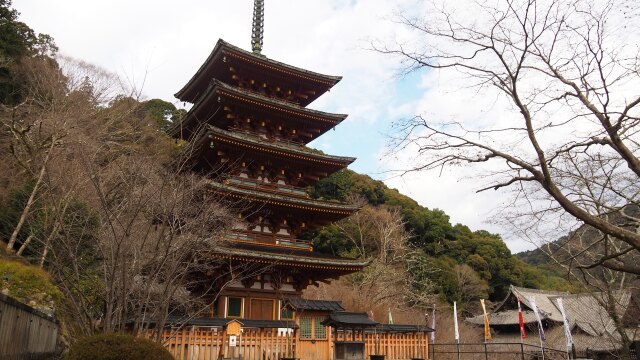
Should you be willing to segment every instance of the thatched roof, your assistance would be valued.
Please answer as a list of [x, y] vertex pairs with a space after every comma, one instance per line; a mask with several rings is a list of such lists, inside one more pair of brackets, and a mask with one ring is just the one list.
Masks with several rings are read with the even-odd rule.
[[[513, 309], [513, 297], [520, 296], [523, 309], [523, 315], [529, 337], [523, 341], [534, 345], [539, 344], [536, 320], [527, 297], [533, 296], [540, 311], [542, 320], [550, 320], [551, 326], [545, 330], [547, 340], [545, 346], [557, 349], [566, 349], [566, 341], [557, 299], [562, 297], [564, 307], [577, 351], [613, 352], [619, 349], [621, 343], [619, 334], [610, 313], [604, 305], [609, 303], [602, 293], [593, 293], [571, 294], [559, 292], [530, 289], [511, 286], [509, 295], [489, 316], [489, 321], [495, 333], [493, 337], [493, 342], [520, 342], [520, 334], [517, 328], [519, 322], [517, 307]], [[628, 310], [634, 301], [631, 290], [621, 290], [613, 293], [613, 304], [619, 318], [623, 319], [634, 314], [629, 315]], [[640, 332], [635, 329], [626, 329], [630, 339], [639, 339]], [[469, 323], [483, 325], [483, 317], [481, 315], [467, 319]], [[510, 331], [500, 325], [514, 325]]]
[[[507, 296], [489, 315], [489, 322], [491, 326], [504, 325], [519, 325], [517, 305], [517, 297], [520, 297], [523, 313], [525, 323], [537, 322], [529, 300], [530, 296], [534, 298], [539, 311], [540, 315], [543, 320], [549, 320], [553, 322], [562, 322], [562, 317], [555, 303], [551, 299], [556, 297], [569, 295], [570, 293], [554, 291], [549, 291], [519, 287], [511, 285]], [[484, 324], [483, 316], [479, 315], [474, 317], [466, 319], [466, 321], [475, 324]]]

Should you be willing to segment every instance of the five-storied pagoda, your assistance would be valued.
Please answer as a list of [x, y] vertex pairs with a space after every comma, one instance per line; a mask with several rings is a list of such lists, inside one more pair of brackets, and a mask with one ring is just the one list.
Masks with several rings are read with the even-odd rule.
[[[366, 264], [362, 261], [331, 256], [314, 252], [310, 243], [299, 239], [300, 234], [349, 216], [357, 209], [347, 204], [312, 199], [307, 194], [307, 187], [354, 162], [355, 158], [326, 155], [305, 145], [343, 121], [347, 116], [308, 109], [307, 105], [333, 87], [342, 78], [312, 72], [272, 60], [261, 54], [263, 26], [263, 1], [255, 0], [252, 36], [252, 52], [246, 51], [220, 40], [204, 63], [175, 97], [193, 105], [182, 121], [173, 128], [173, 136], [190, 142], [194, 149], [190, 164], [194, 171], [212, 174], [211, 192], [243, 204], [240, 217], [247, 221], [226, 236], [226, 241], [216, 249], [215, 255], [240, 269], [249, 265], [260, 270], [253, 275], [240, 277], [238, 281], [231, 280], [221, 293], [211, 311], [212, 319], [238, 318], [244, 325], [280, 327], [282, 320], [294, 319], [296, 311], [307, 310], [309, 314], [343, 310], [339, 303], [332, 301], [307, 302], [300, 299], [304, 288], [361, 270]], [[320, 339], [325, 335], [321, 322], [325, 317], [309, 317], [300, 323], [300, 336]]]

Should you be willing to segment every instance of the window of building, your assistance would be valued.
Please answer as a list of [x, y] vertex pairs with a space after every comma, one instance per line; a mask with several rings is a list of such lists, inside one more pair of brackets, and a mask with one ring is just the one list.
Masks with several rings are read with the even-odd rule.
[[313, 330], [312, 326], [313, 322], [313, 318], [308, 316], [304, 316], [300, 318], [300, 338], [303, 339], [312, 339], [313, 337]]
[[242, 317], [243, 303], [243, 298], [237, 297], [227, 297], [227, 312], [226, 317], [238, 317], [238, 318]]
[[327, 338], [326, 327], [321, 323], [327, 318], [324, 316], [302, 316], [300, 319], [300, 339], [316, 339], [321, 340]]
[[326, 327], [321, 323], [327, 318], [323, 316], [318, 316], [314, 318], [314, 338], [319, 339], [326, 339]]
[[294, 319], [294, 311], [291, 309], [287, 307], [283, 307], [281, 308], [280, 319], [286, 320], [290, 320]]

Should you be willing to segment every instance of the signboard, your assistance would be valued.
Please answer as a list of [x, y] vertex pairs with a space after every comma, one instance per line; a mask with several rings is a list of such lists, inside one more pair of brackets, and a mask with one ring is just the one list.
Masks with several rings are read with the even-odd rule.
[[226, 327], [227, 334], [232, 335], [240, 335], [241, 331], [241, 327], [242, 325], [239, 321], [235, 320], [231, 320], [227, 325], [227, 329]]
[[229, 347], [236, 347], [237, 345], [237, 336], [235, 335], [230, 335], [229, 340]]

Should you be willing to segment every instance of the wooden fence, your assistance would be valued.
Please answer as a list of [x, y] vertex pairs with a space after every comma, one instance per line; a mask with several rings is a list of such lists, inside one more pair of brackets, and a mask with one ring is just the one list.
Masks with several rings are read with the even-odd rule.
[[59, 326], [55, 319], [16, 300], [7, 296], [0, 294], [0, 359], [13, 360], [25, 360], [46, 358], [56, 353], [58, 349], [58, 340]]
[[[419, 358], [426, 359], [429, 351], [428, 334], [420, 332], [416, 333], [404, 333], [384, 332], [380, 333], [374, 332], [365, 332], [365, 358], [369, 359], [369, 355], [385, 355], [385, 360], [401, 360]], [[340, 331], [337, 335], [337, 341], [351, 341], [352, 337], [350, 332], [344, 332]], [[355, 341], [362, 341], [362, 334], [358, 332], [355, 336]]]
[[[161, 337], [162, 344], [171, 352], [175, 359], [184, 360], [216, 360], [221, 356], [225, 358], [249, 360], [276, 360], [294, 356], [303, 360], [330, 360], [324, 354], [329, 353], [333, 359], [333, 344], [320, 341], [314, 342], [318, 347], [317, 351], [305, 352], [304, 357], [300, 354], [301, 342], [295, 334], [277, 329], [265, 329], [243, 328], [242, 333], [236, 337], [235, 347], [229, 343], [229, 338], [221, 327], [212, 327], [188, 326], [178, 330], [168, 329], [163, 330]], [[365, 345], [366, 357], [372, 354], [386, 354], [385, 360], [404, 360], [414, 358], [428, 358], [428, 347], [427, 334], [421, 333], [365, 333]], [[156, 335], [155, 331], [151, 330], [143, 335], [148, 338], [152, 338]], [[338, 332], [338, 341], [343, 340], [344, 333]], [[358, 334], [355, 341], [362, 341], [362, 335]], [[312, 352], [321, 357], [309, 356]], [[351, 340], [351, 335], [347, 334], [347, 340]], [[303, 340], [308, 347], [310, 342]], [[325, 347], [330, 346], [329, 352]]]
[[[274, 360], [293, 355], [295, 344], [293, 336], [279, 333], [277, 329], [243, 329], [242, 333], [236, 337], [236, 344], [229, 344], [229, 338], [221, 327], [203, 327], [193, 326], [175, 330], [166, 328], [162, 333], [161, 340], [163, 344], [176, 359], [185, 360], [216, 360], [221, 356], [225, 358], [240, 358], [244, 360], [262, 359], [260, 360]], [[152, 339], [156, 335], [154, 331], [149, 331], [144, 336]]]

